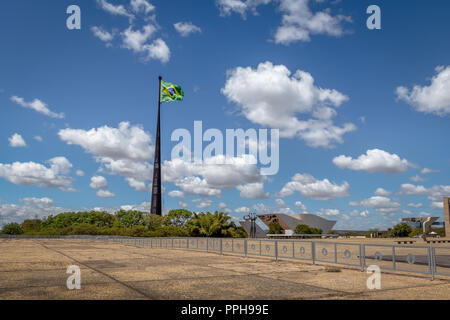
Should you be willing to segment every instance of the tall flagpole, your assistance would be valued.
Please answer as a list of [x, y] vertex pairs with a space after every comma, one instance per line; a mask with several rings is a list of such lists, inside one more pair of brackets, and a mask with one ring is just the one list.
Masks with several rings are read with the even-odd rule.
[[157, 128], [155, 148], [155, 154], [153, 171], [152, 192], [151, 209], [150, 213], [160, 215], [162, 215], [162, 209], [161, 190], [162, 192], [161, 183], [161, 159], [160, 136], [160, 116], [161, 94], [161, 84], [162, 78], [160, 75], [159, 78], [158, 105], [158, 111]]

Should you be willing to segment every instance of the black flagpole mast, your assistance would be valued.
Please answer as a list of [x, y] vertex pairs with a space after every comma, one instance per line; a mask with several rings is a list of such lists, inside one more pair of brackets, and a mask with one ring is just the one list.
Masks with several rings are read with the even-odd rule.
[[155, 148], [155, 153], [153, 173], [152, 189], [151, 212], [153, 214], [162, 215], [161, 184], [161, 160], [160, 137], [160, 116], [161, 94], [161, 84], [162, 78], [160, 75], [159, 78], [158, 105], [158, 111], [157, 128]]

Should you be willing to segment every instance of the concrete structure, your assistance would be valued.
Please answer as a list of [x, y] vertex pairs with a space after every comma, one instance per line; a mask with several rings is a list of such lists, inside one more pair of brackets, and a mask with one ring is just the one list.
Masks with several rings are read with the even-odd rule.
[[445, 235], [446, 237], [450, 237], [450, 197], [447, 197], [443, 199], [444, 205], [444, 211], [445, 229]]
[[314, 228], [321, 229], [324, 234], [328, 234], [333, 227], [336, 223], [336, 221], [327, 220], [316, 215], [310, 214], [286, 214], [272, 213], [274, 214], [269, 214], [257, 215], [268, 227], [271, 222], [278, 222], [281, 226], [283, 230], [283, 233], [291, 233], [298, 225], [302, 224], [307, 225]]

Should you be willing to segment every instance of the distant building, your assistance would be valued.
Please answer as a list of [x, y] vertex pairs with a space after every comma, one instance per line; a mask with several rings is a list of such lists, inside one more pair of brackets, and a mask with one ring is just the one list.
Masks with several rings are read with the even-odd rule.
[[[255, 233], [256, 238], [265, 238], [267, 234], [267, 232], [262, 229], [258, 224], [255, 224], [256, 230], [256, 235]], [[248, 235], [250, 236], [251, 232], [250, 233], [251, 226], [251, 222], [249, 221], [241, 221], [239, 222]]]
[[332, 228], [333, 228], [337, 221], [333, 221], [322, 218], [316, 215], [310, 214], [286, 214], [272, 213], [274, 214], [269, 214], [257, 215], [268, 227], [272, 222], [277, 222], [281, 225], [283, 234], [292, 234], [297, 226], [301, 224], [306, 225], [313, 228], [321, 229], [324, 234], [328, 234]]
[[[413, 229], [422, 229], [423, 227], [423, 223], [429, 218], [427, 217], [422, 217], [418, 218], [404, 218], [402, 219], [402, 223], [404, 223], [411, 227]], [[438, 217], [431, 217], [432, 223], [433, 226], [441, 225], [441, 223], [437, 222], [436, 221], [440, 218]]]

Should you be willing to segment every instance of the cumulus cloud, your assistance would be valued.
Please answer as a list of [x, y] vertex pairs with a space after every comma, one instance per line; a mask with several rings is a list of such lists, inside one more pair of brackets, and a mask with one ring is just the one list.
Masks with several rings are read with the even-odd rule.
[[307, 213], [308, 211], [307, 207], [300, 201], [296, 201], [298, 202], [295, 202], [295, 206], [303, 213]]
[[174, 27], [179, 34], [184, 37], [186, 37], [194, 33], [201, 33], [201, 28], [193, 24], [191, 23], [193, 22], [178, 22], [174, 24]]
[[53, 112], [49, 109], [45, 103], [38, 99], [34, 99], [34, 100], [30, 102], [26, 102], [23, 98], [16, 96], [12, 96], [10, 100], [23, 107], [31, 109], [37, 112], [42, 114], [53, 118], [57, 118], [61, 119], [65, 117], [64, 113], [57, 113]]
[[123, 42], [122, 46], [136, 53], [144, 53], [144, 61], [148, 61], [150, 59], [158, 59], [164, 63], [170, 60], [170, 50], [166, 44], [163, 40], [159, 38], [155, 40], [151, 43], [148, 42], [149, 40], [157, 30], [156, 26], [150, 24], [143, 27], [142, 30], [133, 30], [133, 27], [131, 26], [127, 29], [121, 33]]
[[16, 133], [15, 133], [8, 139], [10, 147], [26, 147], [26, 143], [22, 136], [20, 134]]
[[421, 203], [416, 203], [418, 204], [414, 203], [408, 203], [407, 206], [411, 208], [417, 208], [415, 209], [423, 207], [423, 204]]
[[212, 200], [206, 199], [195, 199], [191, 201], [199, 204], [196, 205], [197, 208], [202, 209], [206, 209], [210, 207], [212, 203]]
[[249, 208], [245, 206], [241, 207], [240, 207], [236, 209], [235, 210], [236, 213], [245, 214], [249, 213], [250, 212], [250, 208]]
[[222, 16], [227, 16], [234, 12], [240, 14], [244, 19], [246, 16], [246, 12], [250, 10], [253, 14], [257, 14], [256, 9], [258, 5], [268, 4], [272, 0], [216, 0], [216, 4], [219, 8]]
[[90, 187], [94, 189], [103, 189], [108, 188], [107, 179], [102, 176], [92, 176], [91, 179]]
[[430, 207], [431, 209], [436, 210], [442, 210], [444, 209], [444, 205], [443, 201], [432, 201]]
[[363, 201], [351, 202], [348, 204], [351, 206], [357, 206], [371, 208], [375, 209], [376, 212], [382, 215], [391, 215], [399, 211], [401, 207], [400, 201], [397, 199], [393, 199], [386, 197], [376, 196], [370, 197], [372, 198], [361, 200]]
[[450, 186], [440, 185], [436, 185], [430, 188], [427, 188], [421, 185], [406, 184], [402, 184], [399, 192], [401, 194], [413, 196], [418, 195], [427, 195], [429, 200], [435, 202], [441, 202], [445, 196], [446, 198], [450, 193]]
[[143, 161], [151, 159], [153, 155], [154, 148], [150, 145], [151, 141], [151, 136], [143, 130], [142, 126], [131, 126], [129, 122], [121, 122], [117, 128], [105, 126], [88, 130], [78, 129], [63, 129], [58, 132], [60, 139], [71, 145], [79, 145], [87, 152], [97, 156], [107, 157], [115, 160], [124, 159], [128, 159], [136, 161]]
[[97, 196], [104, 198], [114, 198], [115, 196], [116, 195], [108, 190], [100, 189], [96, 192]]
[[340, 185], [329, 181], [328, 179], [318, 180], [311, 175], [307, 174], [303, 174], [297, 173], [292, 178], [290, 182], [286, 183], [280, 192], [280, 196], [284, 197], [292, 194], [297, 190], [303, 197], [311, 199], [320, 200], [331, 200], [335, 198], [348, 197], [349, 193], [350, 185], [346, 182], [344, 182]]
[[95, 159], [101, 166], [100, 170], [109, 174], [117, 174], [125, 177], [130, 186], [141, 192], [147, 191], [146, 182], [152, 179], [152, 166], [148, 161], [153, 157], [154, 147], [151, 143], [151, 136], [140, 126], [132, 126], [127, 122], [121, 122], [117, 128], [105, 126], [88, 130], [67, 128], [59, 131], [59, 138], [70, 145], [76, 145], [80, 146], [88, 153], [93, 155]]
[[412, 181], [415, 182], [424, 182], [428, 180], [424, 178], [423, 178], [418, 175], [414, 175], [416, 176], [410, 177], [411, 182]]
[[41, 136], [35, 136], [33, 137], [36, 141], [40, 142], [44, 141], [43, 140]]
[[330, 9], [313, 13], [309, 6], [309, 0], [280, 0], [280, 5], [279, 10], [283, 13], [282, 24], [277, 30], [275, 34], [275, 42], [286, 45], [298, 41], [310, 41], [311, 35], [323, 34], [336, 37], [342, 36], [344, 33], [343, 22], [352, 22], [351, 17], [342, 15], [338, 15], [334, 16], [330, 14]]
[[85, 175], [85, 173], [81, 170], [77, 170], [76, 173], [76, 175], [81, 177]]
[[113, 15], [123, 16], [128, 18], [132, 20], [133, 18], [134, 20], [134, 15], [128, 12], [128, 10], [122, 5], [114, 5], [110, 3], [105, 0], [97, 0], [97, 4], [101, 7], [100, 8], [109, 13]]
[[442, 117], [450, 114], [450, 66], [439, 66], [435, 69], [436, 75], [431, 80], [431, 84], [428, 86], [422, 86], [416, 85], [411, 90], [403, 86], [398, 87], [396, 90], [397, 98], [405, 102], [411, 106], [417, 111], [425, 113], [434, 114]]
[[240, 196], [243, 198], [258, 199], [264, 199], [269, 197], [269, 193], [264, 192], [264, 184], [261, 182], [257, 182], [255, 183], [251, 183], [243, 185], [240, 185], [236, 187], [240, 192]]
[[[244, 157], [226, 157], [222, 155], [218, 155], [204, 160], [203, 162], [192, 162], [181, 159], [176, 159], [169, 161], [164, 161], [162, 174], [165, 181], [172, 182], [182, 190], [186, 194], [205, 196], [220, 196], [222, 189], [238, 188], [242, 195], [248, 197], [265, 196], [262, 185], [263, 177], [260, 172], [255, 163]], [[257, 186], [255, 183], [261, 183]]]
[[351, 157], [343, 155], [338, 156], [333, 159], [333, 163], [341, 169], [347, 169], [361, 171], [373, 172], [392, 173], [390, 174], [398, 173], [402, 173], [408, 170], [408, 166], [411, 164], [405, 159], [401, 159], [398, 155], [389, 153], [385, 151], [377, 149], [367, 150], [366, 154], [359, 156], [356, 160]]
[[15, 162], [11, 164], [4, 164], [0, 163], [0, 177], [1, 177], [14, 184], [25, 186], [29, 186], [33, 185], [41, 187], [52, 188], [56, 188], [65, 191], [74, 191], [72, 187], [72, 179], [65, 175], [69, 172], [72, 165], [65, 157], [56, 157], [47, 161], [51, 165], [48, 167], [38, 163], [32, 162]]
[[53, 200], [49, 198], [45, 197], [43, 198], [24, 198], [20, 200], [22, 203], [21, 205], [13, 204], [4, 204], [0, 205], [0, 215], [4, 224], [8, 223], [17, 222], [22, 222], [27, 219], [34, 219], [36, 218], [41, 219], [50, 215], [54, 215], [65, 212], [71, 211], [71, 210], [55, 206]]
[[393, 193], [389, 191], [382, 188], [378, 188], [375, 192], [375, 195], [380, 196], [389, 196]]
[[[280, 129], [280, 136], [290, 138], [297, 137], [304, 140], [311, 147], [331, 147], [336, 143], [343, 143], [343, 134], [356, 130], [356, 126], [351, 123], [346, 123], [341, 127], [334, 125], [332, 118], [337, 114], [335, 109], [350, 99], [347, 96], [334, 89], [324, 89], [315, 85], [314, 79], [310, 73], [298, 69], [293, 76], [285, 65], [275, 65], [269, 62], [260, 63], [256, 69], [249, 67], [241, 67], [228, 71], [227, 80], [222, 92], [230, 102], [235, 103], [244, 116], [250, 121], [262, 126]], [[305, 119], [299, 119], [298, 114], [304, 115]]]
[[147, 14], [154, 10], [155, 8], [155, 6], [150, 3], [146, 0], [131, 0], [130, 4], [133, 12], [138, 13], [142, 13]]
[[436, 170], [427, 168], [423, 168], [421, 171], [421, 175], [422, 174], [437, 173], [441, 171], [440, 170]]
[[322, 216], [331, 217], [335, 217], [341, 214], [339, 210], [337, 209], [322, 209], [316, 214], [318, 215], [324, 217]]
[[167, 194], [171, 197], [185, 198], [184, 197], [184, 193], [182, 191], [176, 190], [172, 190], [174, 191], [171, 191]]
[[94, 27], [91, 27], [91, 31], [93, 32], [94, 36], [98, 38], [102, 41], [107, 43], [111, 42], [114, 38], [115, 36], [113, 32], [109, 32], [104, 29], [104, 28], [96, 26], [92, 26]]

